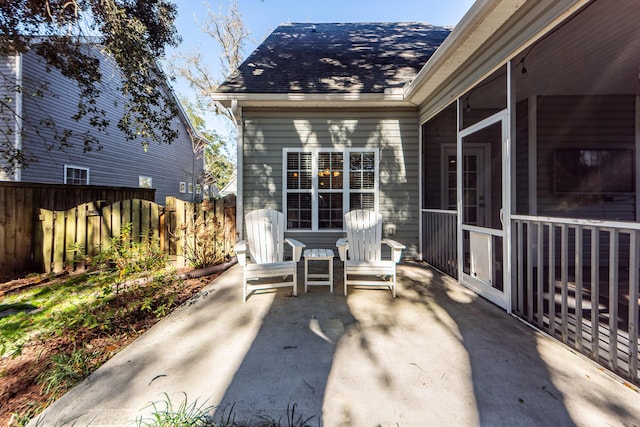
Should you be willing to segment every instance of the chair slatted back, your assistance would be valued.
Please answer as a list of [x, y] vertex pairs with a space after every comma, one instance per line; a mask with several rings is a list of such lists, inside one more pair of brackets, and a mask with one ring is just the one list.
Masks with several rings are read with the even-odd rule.
[[382, 215], [373, 211], [367, 210], [354, 210], [345, 214], [345, 223], [347, 232], [348, 248], [348, 256], [350, 260], [357, 261], [381, 261]]
[[284, 248], [284, 229], [285, 225], [284, 214], [278, 211], [270, 209], [259, 209], [246, 214], [245, 221], [247, 232], [247, 242], [250, 255], [254, 262], [260, 264], [279, 262], [283, 262]]

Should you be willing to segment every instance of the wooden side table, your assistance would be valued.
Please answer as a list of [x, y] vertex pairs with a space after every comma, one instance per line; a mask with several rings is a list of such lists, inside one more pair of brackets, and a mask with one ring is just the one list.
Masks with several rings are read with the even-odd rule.
[[[318, 285], [323, 286], [330, 286], [330, 292], [333, 293], [333, 264], [334, 252], [330, 249], [306, 249], [303, 254], [305, 261], [305, 292], [308, 292], [308, 286], [314, 286]], [[309, 261], [328, 261], [328, 273], [314, 274], [309, 274], [308, 269]]]

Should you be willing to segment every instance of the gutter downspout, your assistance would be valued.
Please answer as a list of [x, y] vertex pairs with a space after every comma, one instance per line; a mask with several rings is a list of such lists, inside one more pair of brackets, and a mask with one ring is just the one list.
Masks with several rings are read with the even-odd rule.
[[[22, 102], [23, 98], [22, 93], [23, 67], [22, 54], [18, 53], [16, 56], [16, 62], [15, 66], [16, 72], [15, 112], [16, 110], [15, 119], [15, 134], [14, 147], [17, 151], [22, 150]], [[19, 182], [21, 181], [21, 173], [22, 167], [17, 161], [14, 164], [14, 181]]]
[[244, 127], [242, 115], [242, 107], [239, 106], [237, 98], [231, 101], [231, 111], [236, 127], [236, 143], [237, 147], [236, 164], [236, 229], [237, 241], [243, 240], [243, 135]]

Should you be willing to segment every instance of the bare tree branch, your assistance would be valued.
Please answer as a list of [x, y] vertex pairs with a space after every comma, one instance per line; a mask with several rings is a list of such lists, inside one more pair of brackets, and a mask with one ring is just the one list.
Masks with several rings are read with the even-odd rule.
[[196, 90], [199, 100], [199, 107], [203, 109], [225, 117], [233, 122], [233, 114], [210, 97], [217, 88], [243, 61], [242, 51], [251, 34], [246, 27], [242, 19], [237, 0], [231, 0], [227, 11], [221, 8], [217, 13], [207, 4], [207, 17], [198, 24], [201, 30], [212, 38], [216, 45], [220, 47], [222, 51], [220, 58], [220, 69], [216, 73], [208, 67], [203, 60], [200, 52], [195, 51], [185, 54], [176, 55], [171, 65], [173, 72], [188, 81], [192, 88]]

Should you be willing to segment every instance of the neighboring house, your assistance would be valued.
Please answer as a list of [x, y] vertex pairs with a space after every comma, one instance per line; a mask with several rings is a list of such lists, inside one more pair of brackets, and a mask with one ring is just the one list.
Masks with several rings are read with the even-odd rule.
[[237, 175], [234, 171], [234, 174], [230, 180], [219, 192], [219, 196], [221, 197], [225, 197], [229, 195], [237, 195]]
[[[14, 168], [12, 173], [0, 172], [0, 180], [11, 181], [128, 187], [148, 187], [156, 190], [156, 202], [164, 205], [166, 196], [173, 196], [186, 200], [194, 199], [199, 188], [198, 179], [202, 174], [203, 160], [194, 156], [190, 135], [194, 130], [168, 85], [167, 90], [176, 102], [179, 112], [172, 125], [179, 136], [171, 145], [152, 142], [145, 148], [141, 139], [127, 141], [124, 134], [117, 125], [123, 111], [124, 96], [117, 90], [118, 73], [114, 62], [100, 52], [103, 78], [102, 91], [97, 107], [105, 111], [111, 123], [104, 131], [89, 124], [87, 117], [77, 121], [71, 117], [77, 112], [79, 98], [77, 83], [65, 77], [55, 69], [48, 72], [43, 59], [34, 52], [0, 58], [0, 94], [10, 108], [3, 108], [0, 120], [0, 143], [22, 149], [28, 162], [25, 166]], [[83, 138], [85, 133], [97, 139], [102, 149], [85, 152]], [[74, 135], [64, 149], [57, 148], [56, 137], [63, 135], [64, 129], [71, 129]]]
[[343, 233], [342, 214], [358, 206], [379, 210], [385, 217], [384, 233], [408, 245], [404, 255], [425, 260], [483, 296], [635, 382], [640, 383], [638, 348], [640, 253], [640, 32], [637, 3], [601, 0], [478, 0], [453, 31], [423, 24], [291, 24], [278, 27], [218, 90], [216, 98], [234, 111], [238, 124], [238, 230], [242, 232], [242, 217], [247, 211], [268, 205], [286, 212], [288, 234], [313, 247], [332, 247]]

